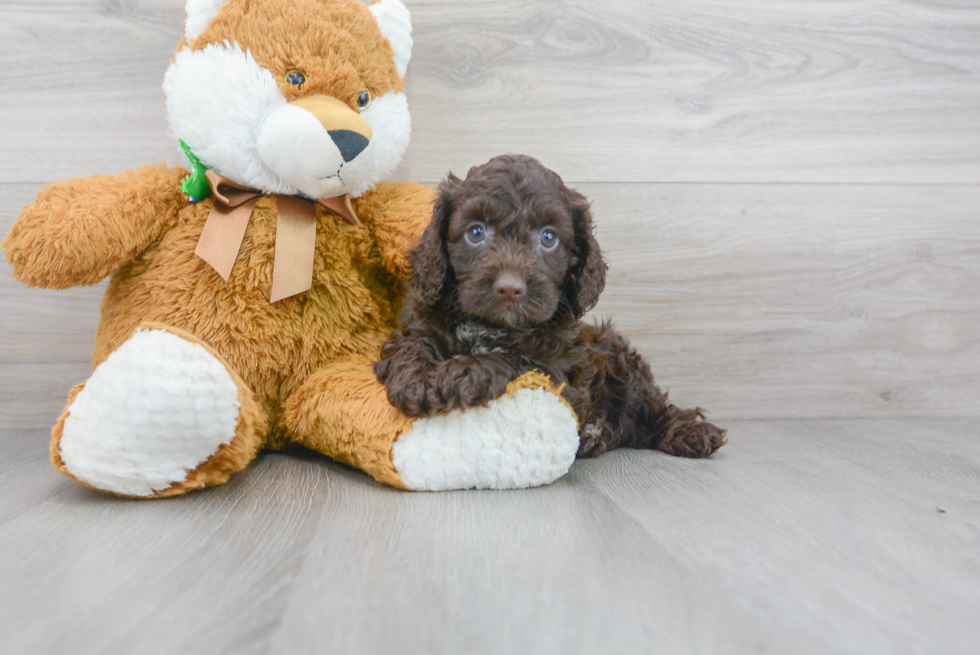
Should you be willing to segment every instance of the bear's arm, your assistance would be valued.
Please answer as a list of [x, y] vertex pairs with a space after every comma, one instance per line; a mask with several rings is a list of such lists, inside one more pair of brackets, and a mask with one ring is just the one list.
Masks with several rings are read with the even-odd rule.
[[430, 221], [436, 193], [432, 188], [411, 182], [381, 183], [372, 191], [355, 201], [355, 208], [360, 218], [371, 232], [380, 250], [385, 268], [399, 279], [408, 280], [410, 269], [408, 254]]
[[188, 172], [181, 168], [168, 168], [162, 164], [115, 175], [102, 175], [51, 183], [39, 192], [37, 199], [22, 210], [2, 245], [16, 278], [28, 285], [58, 289], [94, 284], [131, 262], [169, 227], [176, 222], [179, 210], [187, 202], [180, 190], [180, 182]]

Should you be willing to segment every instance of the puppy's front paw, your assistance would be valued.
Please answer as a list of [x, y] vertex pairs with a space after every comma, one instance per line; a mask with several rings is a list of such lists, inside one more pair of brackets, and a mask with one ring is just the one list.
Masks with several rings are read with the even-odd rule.
[[391, 404], [405, 415], [413, 417], [424, 417], [433, 416], [447, 409], [446, 405], [441, 396], [434, 380], [430, 379], [418, 379], [406, 384], [395, 387], [389, 386], [387, 390], [388, 399]]
[[444, 362], [437, 373], [436, 380], [439, 393], [448, 409], [464, 409], [477, 406], [485, 406], [491, 401], [501, 396], [506, 391], [510, 378], [504, 375], [499, 375], [480, 366], [474, 357], [457, 357]]
[[677, 456], [696, 458], [707, 457], [723, 446], [726, 442], [726, 430], [707, 422], [699, 410], [687, 410], [681, 412], [668, 426], [667, 434], [660, 443], [658, 448], [666, 453]]

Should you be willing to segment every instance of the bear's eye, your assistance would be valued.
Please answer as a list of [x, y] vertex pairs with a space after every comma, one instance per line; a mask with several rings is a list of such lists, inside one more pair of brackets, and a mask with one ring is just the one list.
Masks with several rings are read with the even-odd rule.
[[486, 237], [486, 229], [484, 224], [478, 222], [470, 225], [467, 230], [466, 235], [466, 240], [472, 245], [476, 245], [484, 241]]
[[293, 70], [286, 74], [286, 81], [290, 84], [301, 88], [306, 81], [306, 76], [301, 72], [297, 70]]
[[549, 250], [555, 247], [559, 241], [557, 233], [552, 228], [545, 228], [540, 235], [540, 242], [543, 248]]
[[365, 90], [360, 93], [358, 97], [357, 102], [358, 109], [362, 111], [368, 107], [372, 103], [372, 98], [370, 92]]

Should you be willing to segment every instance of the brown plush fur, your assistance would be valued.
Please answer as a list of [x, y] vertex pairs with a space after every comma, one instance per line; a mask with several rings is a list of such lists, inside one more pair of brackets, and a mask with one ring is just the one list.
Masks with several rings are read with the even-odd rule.
[[[113, 274], [104, 298], [93, 357], [93, 369], [130, 337], [139, 325], [150, 322], [190, 333], [213, 348], [254, 394], [269, 426], [263, 437], [266, 447], [279, 448], [293, 440], [344, 460], [357, 458], [355, 444], [343, 444], [338, 454], [324, 444], [331, 437], [306, 430], [299, 434], [285, 421], [285, 403], [313, 373], [333, 363], [360, 360], [362, 371], [351, 371], [348, 385], [357, 389], [365, 377], [373, 380], [370, 362], [396, 324], [401, 307], [401, 280], [407, 278], [409, 267], [406, 254], [430, 218], [433, 190], [409, 183], [383, 184], [353, 202], [362, 225], [352, 226], [322, 207], [318, 209], [314, 286], [305, 293], [270, 305], [267, 297], [271, 286], [276, 224], [276, 198], [262, 197], [253, 212], [238, 260], [227, 283], [193, 253], [212, 201], [190, 204], [180, 197], [177, 183], [186, 171], [163, 175], [157, 166], [116, 177], [106, 176], [49, 184], [23, 213], [2, 245], [19, 279], [31, 285], [58, 288], [97, 282], [100, 275]], [[381, 386], [374, 382], [378, 392], [372, 422], [358, 427], [363, 438], [384, 431], [393, 442], [400, 430], [387, 430], [396, 414], [385, 401]], [[119, 210], [119, 198], [135, 177], [144, 197], [160, 203], [156, 213], [148, 202], [139, 205], [138, 223], [158, 230], [132, 228], [133, 215]], [[78, 204], [68, 200], [83, 191]], [[342, 385], [332, 391], [343, 395]], [[85, 229], [68, 229], [81, 223]], [[184, 208], [170, 214], [179, 203]], [[295, 413], [297, 424], [305, 418]]]
[[[668, 402], [667, 395], [656, 386], [647, 364], [608, 323], [592, 326], [578, 319], [596, 304], [604, 285], [606, 267], [593, 234], [589, 204], [582, 195], [565, 187], [560, 178], [530, 157], [504, 155], [471, 170], [464, 182], [452, 176], [442, 185], [433, 218], [418, 247], [412, 251], [412, 314], [385, 345], [375, 369], [393, 404], [409, 416], [423, 416], [485, 404], [502, 394], [509, 381], [533, 369], [564, 385], [563, 393], [577, 413], [580, 427], [580, 456], [594, 456], [616, 447], [657, 448], [674, 455], [706, 457], [725, 444], [725, 431], [703, 420], [701, 410], [681, 410]], [[549, 230], [558, 239], [554, 243], [542, 236]]]
[[2, 245], [16, 278], [31, 286], [59, 289], [95, 284], [114, 273], [148, 247], [160, 234], [174, 225], [179, 212], [187, 203], [179, 188], [180, 181], [188, 172], [180, 168], [171, 169], [159, 164], [114, 176], [100, 175], [84, 179], [73, 179], [48, 185], [39, 194], [34, 203], [24, 208]]
[[[390, 445], [410, 422], [387, 404], [383, 388], [374, 378], [370, 363], [398, 321], [409, 264], [406, 254], [430, 219], [433, 190], [413, 183], [384, 183], [353, 202], [362, 224], [354, 226], [318, 205], [313, 286], [305, 293], [270, 304], [277, 215], [277, 197], [265, 196], [256, 204], [228, 283], [193, 253], [213, 201], [189, 204], [178, 186], [186, 170], [153, 165], [120, 175], [76, 179], [47, 185], [19, 217], [2, 245], [18, 279], [30, 285], [57, 288], [96, 283], [110, 274], [92, 359], [94, 369], [142, 325], [152, 324], [205, 345], [226, 365], [239, 386], [243, 409], [235, 441], [189, 474], [187, 481], [155, 494], [160, 497], [225, 481], [230, 473], [245, 466], [259, 447], [280, 448], [295, 442], [359, 467], [391, 485], [402, 485], [390, 461]], [[353, 102], [364, 87], [376, 95], [403, 88], [389, 48], [365, 5], [335, 0], [289, 0], [262, 2], [231, 0], [211, 26], [192, 44], [196, 48], [227, 39], [237, 41], [282, 80], [287, 69], [305, 68], [311, 81], [300, 93], [323, 93]], [[54, 428], [52, 449], [55, 466], [64, 471], [57, 449], [65, 416]], [[298, 90], [283, 83], [282, 90], [292, 100]], [[326, 20], [312, 5], [332, 8]], [[290, 42], [289, 56], [275, 44]], [[81, 387], [73, 389], [69, 405]]]
[[362, 223], [353, 227], [333, 213], [319, 207], [313, 286], [308, 292], [270, 304], [267, 297], [272, 280], [276, 225], [276, 199], [264, 196], [255, 206], [237, 263], [226, 284], [194, 251], [212, 200], [184, 207], [178, 222], [135, 261], [115, 275], [106, 292], [93, 360], [96, 366], [130, 336], [139, 323], [151, 321], [187, 330], [213, 346], [245, 380], [270, 418], [270, 446], [283, 446], [288, 430], [282, 414], [283, 402], [315, 371], [330, 363], [376, 353], [396, 322], [401, 306], [399, 277], [407, 273], [405, 254], [428, 214], [432, 193], [429, 189], [407, 184], [383, 184], [353, 203]]

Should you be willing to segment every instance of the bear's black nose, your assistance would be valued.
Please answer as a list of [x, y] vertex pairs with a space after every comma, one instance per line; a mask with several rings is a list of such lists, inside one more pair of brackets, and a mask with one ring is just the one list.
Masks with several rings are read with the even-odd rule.
[[349, 130], [333, 130], [328, 132], [329, 135], [339, 149], [345, 162], [349, 162], [356, 158], [370, 143], [368, 139], [360, 134]]

